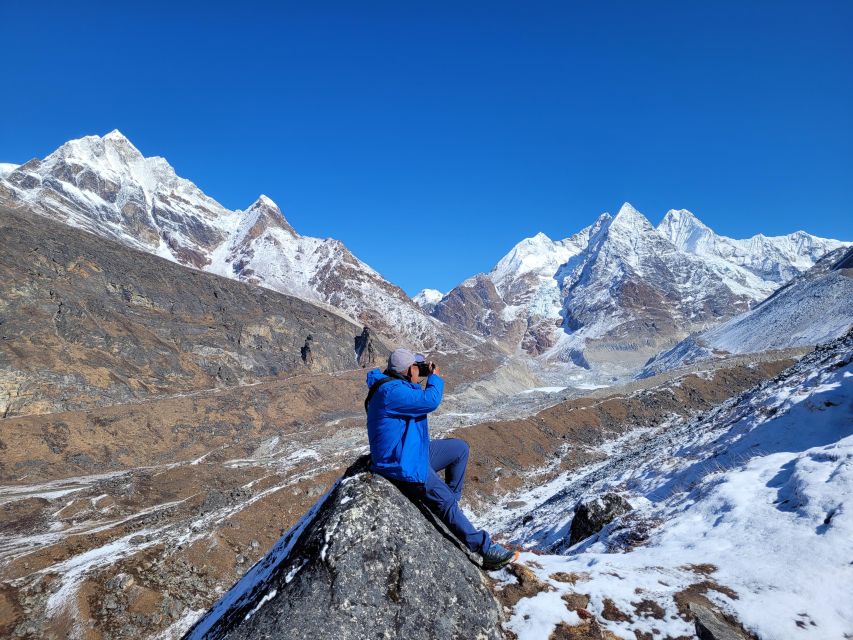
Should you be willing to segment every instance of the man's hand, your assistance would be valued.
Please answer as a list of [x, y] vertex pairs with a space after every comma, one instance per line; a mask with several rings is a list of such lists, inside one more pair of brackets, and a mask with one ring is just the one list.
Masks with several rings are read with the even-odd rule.
[[441, 376], [440, 375], [440, 368], [434, 363], [436, 362], [431, 362], [430, 365], [430, 373], [433, 374]]

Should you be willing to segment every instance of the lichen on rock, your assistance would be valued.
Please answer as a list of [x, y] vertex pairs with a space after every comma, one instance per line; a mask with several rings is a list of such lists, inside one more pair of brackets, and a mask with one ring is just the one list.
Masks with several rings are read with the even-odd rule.
[[501, 639], [501, 612], [478, 566], [388, 480], [368, 472], [365, 457], [359, 459], [296, 527], [288, 533], [187, 633], [186, 638], [260, 638], [279, 639], [304, 638], [468, 638]]

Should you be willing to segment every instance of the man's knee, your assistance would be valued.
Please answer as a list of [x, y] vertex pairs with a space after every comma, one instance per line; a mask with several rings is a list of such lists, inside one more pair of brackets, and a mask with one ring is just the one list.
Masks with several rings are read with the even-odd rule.
[[456, 451], [457, 459], [462, 460], [468, 460], [470, 448], [468, 444], [465, 440], [455, 438], [453, 439]]

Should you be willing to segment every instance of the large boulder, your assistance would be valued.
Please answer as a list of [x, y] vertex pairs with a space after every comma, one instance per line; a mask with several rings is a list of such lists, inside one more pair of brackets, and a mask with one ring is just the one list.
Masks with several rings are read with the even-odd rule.
[[619, 494], [613, 493], [608, 493], [585, 502], [578, 503], [575, 508], [575, 512], [570, 531], [570, 546], [598, 532], [605, 526], [617, 518], [629, 512], [633, 509], [629, 502]]
[[696, 637], [700, 640], [756, 640], [754, 636], [745, 631], [737, 621], [727, 617], [710, 603], [706, 605], [698, 602], [690, 602], [689, 608], [694, 617]]
[[440, 528], [386, 479], [367, 472], [365, 459], [361, 458], [291, 531], [284, 535], [269, 552], [202, 617], [186, 635], [185, 639], [320, 639], [405, 638], [410, 639], [459, 638], [501, 639], [501, 612], [472, 556], [464, 551], [446, 530]]

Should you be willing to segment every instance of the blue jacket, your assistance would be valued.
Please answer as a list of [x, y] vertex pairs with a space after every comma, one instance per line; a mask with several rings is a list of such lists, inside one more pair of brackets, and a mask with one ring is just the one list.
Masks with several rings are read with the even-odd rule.
[[[427, 378], [426, 390], [419, 385], [403, 380], [394, 379], [380, 386], [368, 405], [367, 426], [372, 462], [371, 470], [389, 478], [411, 482], [425, 483], [429, 467], [429, 440], [428, 423], [426, 414], [435, 410], [442, 401], [444, 382], [438, 375], [432, 374]], [[386, 376], [377, 368], [368, 372], [366, 381], [369, 389], [377, 381]]]

